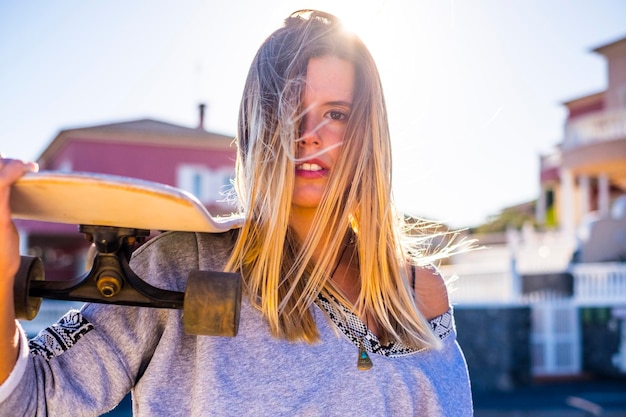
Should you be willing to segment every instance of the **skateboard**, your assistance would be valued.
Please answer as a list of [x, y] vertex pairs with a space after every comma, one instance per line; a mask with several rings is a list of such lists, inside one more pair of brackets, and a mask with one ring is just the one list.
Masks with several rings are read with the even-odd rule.
[[46, 281], [41, 257], [22, 256], [19, 270], [15, 277], [14, 294], [16, 317], [31, 321], [38, 313], [42, 298], [161, 308], [182, 309], [185, 332], [192, 334], [205, 335], [235, 336], [238, 329], [242, 287], [240, 274], [215, 271], [194, 271], [190, 273], [184, 293], [160, 289], [149, 284], [133, 272], [129, 265], [133, 250], [150, 235], [151, 231], [187, 231], [217, 233], [240, 227], [245, 219], [240, 215], [217, 217], [211, 215], [203, 204], [191, 194], [175, 187], [139, 179], [103, 174], [72, 172], [44, 171], [25, 175], [12, 186], [10, 198], [12, 218], [78, 225], [78, 229], [93, 245], [95, 253], [90, 270], [83, 275], [67, 281]]

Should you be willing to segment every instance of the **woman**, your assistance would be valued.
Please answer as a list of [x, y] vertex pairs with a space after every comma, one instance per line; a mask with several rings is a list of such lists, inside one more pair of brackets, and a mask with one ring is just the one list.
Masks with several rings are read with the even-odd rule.
[[466, 365], [457, 343], [444, 282], [434, 269], [425, 267], [438, 257], [426, 253], [423, 236], [412, 234], [391, 199], [391, 154], [386, 110], [377, 69], [367, 49], [355, 35], [344, 31], [336, 17], [320, 12], [307, 10], [294, 13], [262, 44], [251, 66], [240, 106], [236, 194], [247, 221], [240, 230], [219, 234], [164, 233], [135, 251], [131, 267], [157, 287], [183, 291], [188, 272], [193, 269], [241, 271], [246, 293], [242, 306], [239, 333], [235, 338], [190, 336], [183, 332], [179, 311], [90, 304], [65, 316], [59, 323], [28, 343], [15, 323], [12, 307], [12, 280], [18, 261], [16, 237], [7, 204], [10, 183], [34, 166], [4, 159], [0, 164], [2, 234], [0, 270], [3, 302], [2, 351], [11, 353], [0, 360], [0, 415], [29, 415], [46, 410], [53, 415], [97, 415], [111, 409], [132, 389], [135, 415], [307, 415], [316, 416], [370, 414], [377, 415], [463, 416], [473, 414]]

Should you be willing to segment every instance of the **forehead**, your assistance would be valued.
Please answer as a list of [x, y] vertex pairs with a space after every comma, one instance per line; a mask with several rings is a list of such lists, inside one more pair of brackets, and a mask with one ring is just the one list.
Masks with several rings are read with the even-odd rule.
[[342, 101], [351, 103], [353, 97], [354, 83], [354, 65], [350, 61], [332, 56], [324, 56], [310, 59], [307, 66], [306, 85], [305, 98], [314, 99], [317, 101]]

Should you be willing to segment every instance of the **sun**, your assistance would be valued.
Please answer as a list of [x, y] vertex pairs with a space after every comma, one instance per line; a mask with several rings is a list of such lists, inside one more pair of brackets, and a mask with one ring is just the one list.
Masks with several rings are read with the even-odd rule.
[[377, 17], [386, 7], [387, 0], [324, 0], [304, 1], [294, 1], [290, 0], [284, 2], [274, 12], [279, 19], [279, 21], [283, 19], [285, 15], [300, 9], [314, 9], [329, 13], [335, 16], [341, 20], [343, 25], [346, 30], [354, 33], [367, 44], [367, 40], [374, 38], [376, 33], [380, 33], [381, 28], [377, 22]]
[[355, 34], [367, 44], [368, 40], [372, 40], [381, 29], [379, 24], [378, 17], [384, 8], [386, 2], [379, 0], [349, 0], [347, 1], [327, 1], [327, 9], [320, 9], [330, 13], [336, 16], [341, 20], [345, 30], [349, 31]]

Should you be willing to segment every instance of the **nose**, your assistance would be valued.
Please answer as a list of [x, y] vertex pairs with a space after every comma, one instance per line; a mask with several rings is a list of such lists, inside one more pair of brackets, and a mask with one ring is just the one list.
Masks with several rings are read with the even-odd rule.
[[319, 125], [309, 122], [306, 117], [302, 127], [302, 133], [300, 139], [298, 143], [300, 147], [309, 146], [320, 146], [322, 142], [319, 134], [320, 130]]
[[300, 148], [301, 147], [312, 146], [318, 146], [322, 143], [321, 142], [317, 134], [313, 133], [306, 133], [300, 138], [299, 143]]

